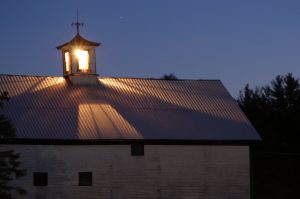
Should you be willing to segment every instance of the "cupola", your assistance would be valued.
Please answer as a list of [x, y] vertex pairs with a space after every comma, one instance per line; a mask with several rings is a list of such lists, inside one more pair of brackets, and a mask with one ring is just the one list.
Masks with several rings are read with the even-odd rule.
[[90, 41], [82, 37], [79, 33], [79, 26], [83, 26], [83, 23], [79, 23], [77, 19], [77, 22], [71, 24], [76, 26], [77, 32], [76, 34], [70, 41], [56, 47], [56, 48], [62, 52], [63, 68], [63, 73], [64, 77], [69, 79], [72, 83], [77, 85], [82, 84], [97, 84], [96, 63], [96, 53], [95, 48], [101, 44], [99, 43]]

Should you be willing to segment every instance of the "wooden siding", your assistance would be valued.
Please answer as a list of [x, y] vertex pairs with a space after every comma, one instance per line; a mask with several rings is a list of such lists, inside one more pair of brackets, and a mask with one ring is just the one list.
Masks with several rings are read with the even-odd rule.
[[[81, 198], [96, 199], [160, 199], [250, 199], [249, 154], [249, 146], [221, 146], [161, 145], [145, 145], [145, 156], [131, 156], [130, 145], [91, 145], [81, 146], [43, 145], [0, 145], [0, 149], [14, 149], [21, 154], [22, 167], [27, 169], [27, 175], [13, 183], [20, 185], [28, 191], [26, 196], [18, 196], [15, 198], [41, 198], [48, 199], [52, 198], [77, 199]], [[34, 187], [32, 173], [34, 172], [48, 172], [48, 186], [44, 187]], [[78, 186], [78, 172], [93, 172], [93, 186]]]

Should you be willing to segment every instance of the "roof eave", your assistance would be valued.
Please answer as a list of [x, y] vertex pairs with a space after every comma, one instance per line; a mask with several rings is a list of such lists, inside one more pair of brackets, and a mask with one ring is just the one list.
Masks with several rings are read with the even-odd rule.
[[251, 145], [261, 143], [261, 140], [195, 140], [173, 139], [85, 139], [81, 140], [73, 139], [54, 139], [22, 138], [8, 138], [4, 139], [0, 139], [0, 144], [14, 144], [37, 145], [126, 145], [136, 143], [141, 143], [149, 145], [238, 145], [236, 146], [245, 145]]
[[[80, 44], [75, 45], [77, 44], [71, 44], [70, 42], [66, 42], [68, 43], [65, 43], [56, 47], [57, 50], [60, 50], [66, 46], [69, 46], [67, 45], [72, 46], [80, 46]], [[93, 42], [93, 44], [84, 45], [87, 46], [92, 46], [97, 47], [101, 45], [101, 43]]]

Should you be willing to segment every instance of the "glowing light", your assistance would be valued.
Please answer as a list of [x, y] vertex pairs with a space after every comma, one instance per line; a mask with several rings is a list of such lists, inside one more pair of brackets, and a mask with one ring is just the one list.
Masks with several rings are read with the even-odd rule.
[[75, 54], [78, 59], [78, 67], [79, 67], [78, 69], [82, 71], [87, 71], [88, 69], [88, 61], [89, 55], [88, 51], [84, 50], [79, 50], [79, 49], [75, 51]]
[[139, 139], [143, 138], [143, 137], [134, 126], [127, 121], [115, 108], [108, 104], [80, 104], [78, 112], [78, 124], [79, 136], [80, 138], [91, 139], [96, 137], [100, 138], [109, 139], [123, 138], [128, 139]]
[[70, 56], [69, 52], [65, 52], [65, 65], [66, 69], [65, 67], [66, 72], [69, 72], [70, 68]]
[[[166, 83], [164, 84], [159, 84], [155, 81], [147, 81], [129, 80], [119, 78], [117, 79], [112, 79], [109, 78], [105, 79], [99, 79], [99, 81], [112, 89], [116, 90], [119, 92], [136, 93], [133, 95], [147, 96], [150, 102], [152, 98], [162, 102], [166, 102], [173, 105], [212, 116], [218, 118], [244, 123], [245, 119], [242, 114], [238, 114], [239, 110], [233, 114], [228, 112], [228, 108], [224, 107], [224, 103], [231, 107], [231, 111], [236, 111], [234, 104], [230, 98], [222, 98], [212, 95], [207, 95], [210, 93], [197, 93], [191, 89], [190, 82], [187, 81], [183, 82], [179, 81], [175, 83], [171, 84]], [[219, 89], [214, 87], [214, 92], [220, 94], [218, 95], [223, 95], [223, 89]], [[207, 85], [202, 85], [203, 92], [211, 89], [211, 87]], [[213, 106], [206, 106], [204, 105], [212, 102]], [[153, 100], [152, 104], [158, 103]]]

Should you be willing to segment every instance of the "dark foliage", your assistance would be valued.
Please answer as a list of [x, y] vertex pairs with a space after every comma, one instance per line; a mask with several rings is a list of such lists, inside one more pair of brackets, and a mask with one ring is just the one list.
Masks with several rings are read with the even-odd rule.
[[168, 80], [178, 80], [178, 78], [172, 73], [168, 74], [170, 75], [165, 74], [161, 79]]
[[257, 144], [251, 146], [252, 182], [252, 190], [253, 198], [258, 199], [300, 198], [299, 183], [300, 175], [299, 171], [300, 161], [300, 146], [298, 143], [300, 136], [300, 89], [299, 80], [293, 77], [291, 73], [284, 76], [278, 76], [268, 85], [251, 89], [248, 84], [240, 94], [238, 101], [240, 106], [249, 119], [255, 127], [263, 139], [263, 141]]
[[251, 158], [252, 166], [252, 191], [253, 199], [293, 199], [300, 198], [299, 179], [300, 175], [299, 171], [300, 165], [300, 157], [298, 153], [290, 152], [286, 152], [270, 151], [270, 146], [269, 149], [261, 149], [256, 147], [252, 152], [252, 160]]
[[297, 144], [300, 139], [300, 89], [299, 80], [293, 77], [291, 73], [284, 76], [277, 76], [269, 85], [261, 87], [257, 87], [254, 89], [250, 89], [248, 84], [240, 94], [238, 101], [240, 106], [264, 140], [266, 143], [283, 147], [287, 147], [291, 149], [297, 147]]
[[[9, 185], [9, 182], [14, 179], [22, 176], [25, 175], [25, 171], [19, 168], [20, 164], [19, 159], [19, 154], [16, 153], [12, 150], [3, 150], [5, 151], [0, 151], [0, 198], [3, 199], [12, 199], [12, 191], [15, 191], [20, 194], [25, 194], [26, 192], [25, 190], [19, 187], [16, 187]], [[11, 122], [2, 114], [0, 114], [0, 139], [11, 138], [15, 137], [16, 130], [13, 126]], [[8, 93], [6, 92], [0, 92], [0, 107], [4, 106], [3, 105], [3, 101], [8, 100], [9, 100]]]

